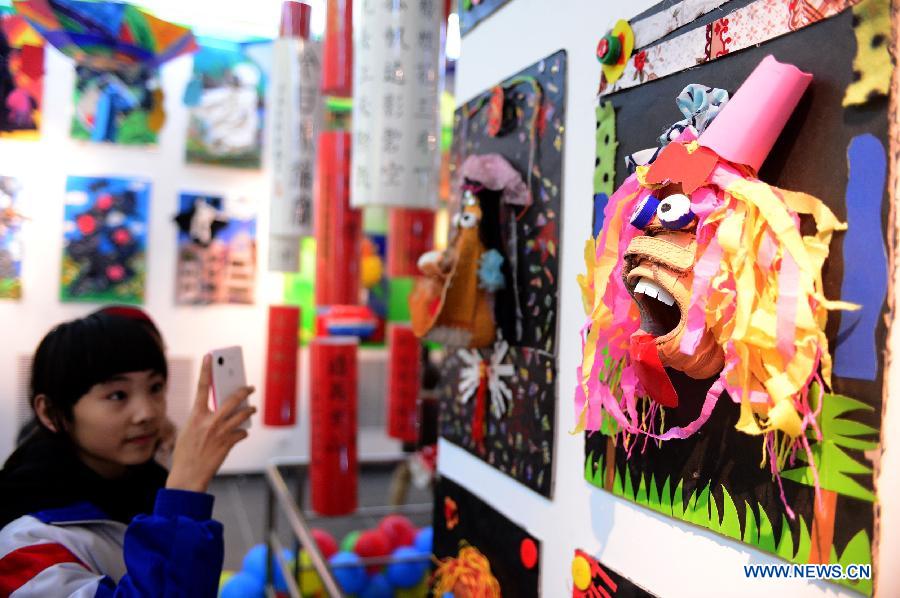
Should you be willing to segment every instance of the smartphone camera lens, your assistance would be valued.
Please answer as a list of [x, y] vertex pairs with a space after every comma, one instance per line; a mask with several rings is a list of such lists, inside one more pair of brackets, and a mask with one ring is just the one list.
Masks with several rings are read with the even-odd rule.
[[218, 365], [222, 366], [224, 363], [224, 358], [220, 356], [217, 361]]

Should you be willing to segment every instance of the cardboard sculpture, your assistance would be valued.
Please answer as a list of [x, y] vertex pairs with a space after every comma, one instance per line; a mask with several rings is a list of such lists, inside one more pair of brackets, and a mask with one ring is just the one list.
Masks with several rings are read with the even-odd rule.
[[[833, 232], [846, 228], [820, 200], [804, 193], [774, 188], [755, 176], [810, 81], [812, 76], [767, 56], [698, 140], [688, 130], [664, 148], [650, 165], [639, 166], [609, 199], [603, 231], [587, 248], [588, 273], [579, 279], [590, 316], [584, 330], [584, 353], [576, 398], [580, 429], [599, 430], [603, 413], [610, 415], [621, 432], [643, 434], [661, 440], [689, 437], [703, 426], [723, 392], [741, 405], [737, 430], [764, 437], [764, 452], [774, 475], [781, 471], [793, 446], [808, 452], [807, 430], [816, 426], [814, 412], [822, 391], [831, 388], [831, 362], [825, 328], [829, 309], [855, 309], [853, 305], [826, 299], [822, 286], [822, 268]], [[696, 418], [688, 424], [659, 431], [658, 406], [678, 408], [678, 397], [665, 368], [678, 370], [697, 380], [716, 377]], [[813, 219], [814, 234], [801, 234], [800, 217]], [[650, 398], [648, 418], [637, 401]]]

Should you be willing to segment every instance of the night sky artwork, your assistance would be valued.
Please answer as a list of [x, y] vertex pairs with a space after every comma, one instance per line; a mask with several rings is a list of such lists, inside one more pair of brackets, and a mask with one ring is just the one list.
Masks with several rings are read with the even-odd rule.
[[[494, 316], [497, 331], [493, 345], [482, 349], [450, 350], [442, 366], [442, 377], [438, 391], [441, 402], [439, 425], [440, 435], [544, 496], [550, 496], [553, 476], [552, 455], [555, 424], [558, 292], [562, 160], [565, 96], [566, 55], [561, 50], [465, 103], [456, 113], [452, 158], [457, 167], [471, 156], [499, 154], [520, 174], [531, 173], [527, 181], [533, 201], [524, 208], [482, 198], [485, 215], [480, 228], [488, 249], [496, 249], [505, 255], [503, 288], [494, 294]], [[460, 168], [455, 169], [451, 215], [460, 210]], [[503, 231], [492, 237], [484, 231]]]
[[61, 299], [65, 301], [113, 302], [139, 304], [144, 300], [146, 230], [150, 187], [150, 182], [132, 179], [69, 176], [66, 189]]

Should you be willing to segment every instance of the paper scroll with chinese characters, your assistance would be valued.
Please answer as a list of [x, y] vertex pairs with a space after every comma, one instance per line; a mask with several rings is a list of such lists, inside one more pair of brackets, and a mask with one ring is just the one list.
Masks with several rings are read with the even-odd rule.
[[443, 3], [438, 0], [404, 0], [397, 2], [378, 0], [363, 0], [361, 4], [362, 16], [355, 41], [353, 133], [352, 202], [355, 207], [381, 205], [427, 209], [435, 204], [438, 192], [439, 170], [438, 104], [440, 76], [439, 65]]
[[[294, 27], [283, 27], [282, 36], [273, 41], [274, 62], [272, 82], [273, 184], [270, 214], [269, 271], [294, 272], [299, 270], [300, 237], [313, 235], [313, 185], [316, 162], [316, 141], [322, 116], [322, 104], [320, 91], [321, 63], [319, 44], [308, 39], [308, 23], [298, 14], [291, 23]], [[285, 5], [285, 14], [308, 12], [308, 5], [288, 1]]]

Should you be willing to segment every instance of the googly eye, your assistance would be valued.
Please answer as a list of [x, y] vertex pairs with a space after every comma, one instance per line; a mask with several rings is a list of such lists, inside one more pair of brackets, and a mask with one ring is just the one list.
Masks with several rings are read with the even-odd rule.
[[475, 227], [478, 222], [475, 214], [471, 213], [463, 213], [460, 217], [459, 226], [466, 229]]
[[662, 225], [666, 228], [672, 230], [680, 229], [691, 223], [694, 219], [695, 215], [691, 210], [691, 205], [690, 200], [686, 195], [680, 194], [675, 194], [665, 198], [658, 206], [656, 213]]
[[652, 220], [657, 211], [660, 202], [654, 195], [649, 195], [641, 200], [635, 208], [630, 218], [630, 224], [635, 227], [641, 229], [645, 228]]
[[461, 214], [457, 213], [451, 217], [451, 227], [456, 228], [458, 228], [460, 224], [460, 215]]

